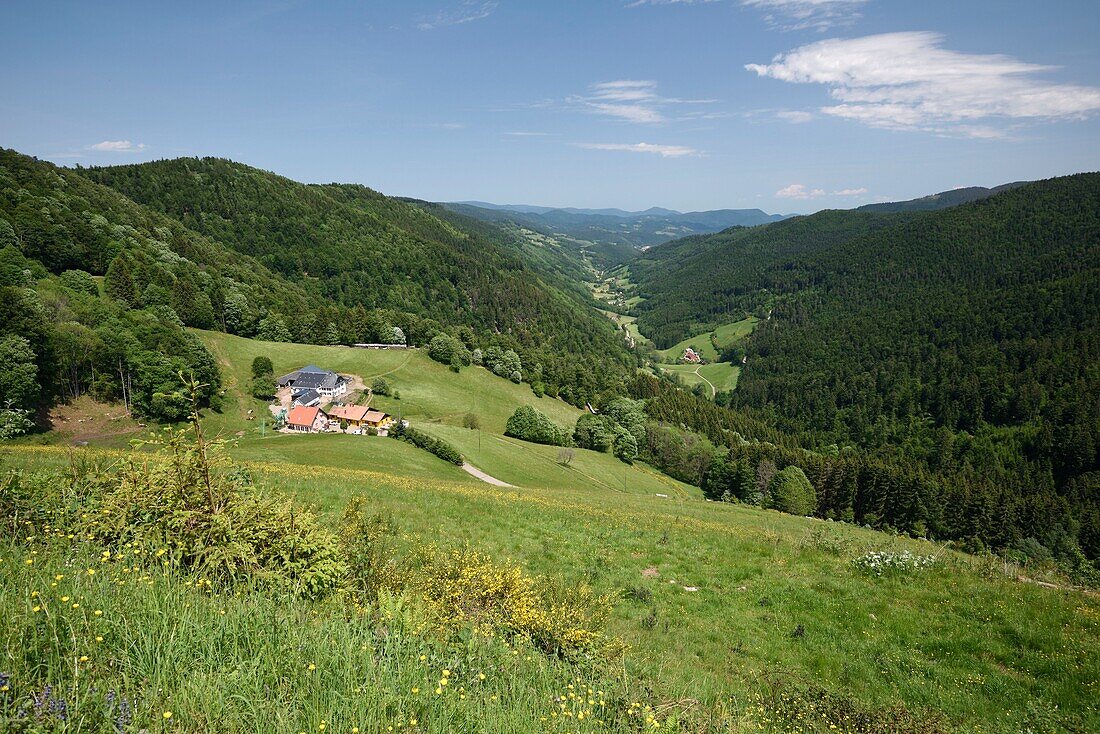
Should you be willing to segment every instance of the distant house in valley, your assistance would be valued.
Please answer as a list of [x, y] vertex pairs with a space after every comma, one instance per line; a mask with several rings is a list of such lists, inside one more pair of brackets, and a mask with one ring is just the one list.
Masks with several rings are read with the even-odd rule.
[[403, 344], [373, 343], [356, 343], [351, 346], [358, 348], [371, 349], [408, 349], [407, 345]]
[[684, 352], [680, 360], [685, 363], [697, 364], [703, 361], [701, 357], [693, 348], [689, 347], [684, 350]]
[[297, 406], [290, 410], [286, 419], [286, 428], [291, 431], [309, 433], [322, 432], [328, 424], [329, 417], [326, 412], [317, 407]]
[[350, 379], [347, 377], [328, 370], [324, 370], [314, 365], [308, 365], [298, 370], [279, 377], [277, 383], [280, 388], [291, 387], [295, 394], [314, 389], [320, 397], [329, 398], [335, 398], [343, 395], [348, 391]]

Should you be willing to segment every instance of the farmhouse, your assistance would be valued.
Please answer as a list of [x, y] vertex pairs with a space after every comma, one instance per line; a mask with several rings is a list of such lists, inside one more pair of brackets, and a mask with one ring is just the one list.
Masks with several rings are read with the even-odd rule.
[[321, 401], [321, 397], [318, 391], [313, 389], [306, 389], [298, 390], [294, 389], [291, 395], [293, 405], [310, 407], [319, 405]]
[[317, 407], [297, 406], [289, 411], [286, 421], [286, 427], [289, 431], [312, 433], [323, 431], [329, 421], [326, 412]]
[[693, 348], [689, 347], [684, 350], [684, 352], [680, 360], [685, 363], [697, 364], [703, 361], [701, 357]]
[[303, 393], [308, 390], [315, 390], [320, 397], [333, 398], [344, 395], [348, 390], [350, 379], [347, 377], [328, 370], [323, 370], [314, 365], [308, 365], [299, 370], [278, 377], [278, 384], [279, 388], [290, 387], [294, 393]]
[[366, 427], [383, 430], [389, 427], [393, 422], [392, 416], [381, 411], [362, 406], [334, 406], [327, 411], [331, 419], [345, 421], [349, 427], [360, 428]]

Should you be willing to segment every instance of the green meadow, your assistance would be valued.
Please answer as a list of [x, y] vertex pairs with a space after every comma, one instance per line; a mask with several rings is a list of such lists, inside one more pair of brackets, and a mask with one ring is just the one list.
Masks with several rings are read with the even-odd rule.
[[713, 330], [699, 333], [685, 339], [673, 346], [657, 352], [666, 360], [679, 360], [686, 348], [691, 347], [706, 360], [713, 362], [719, 358], [719, 354], [714, 345], [716, 341], [718, 346], [723, 349], [732, 345], [752, 332], [759, 320], [755, 317], [749, 317], [739, 321], [725, 324]]
[[[1100, 670], [1100, 606], [1094, 594], [1019, 581], [998, 562], [955, 554], [929, 543], [749, 507], [610, 490], [598, 485], [498, 488], [468, 479], [411, 477], [387, 471], [302, 464], [274, 455], [245, 463], [261, 485], [296, 496], [334, 523], [351, 496], [364, 496], [371, 508], [388, 512], [406, 536], [457, 547], [464, 544], [500, 559], [512, 559], [528, 570], [620, 595], [608, 629], [629, 645], [621, 671], [631, 696], [665, 703], [689, 720], [688, 709], [733, 713], [726, 731], [858, 731], [900, 731], [844, 725], [844, 721], [874, 720], [874, 712], [890, 711], [919, 727], [905, 731], [1023, 732], [1030, 723], [1054, 722], [1054, 727], [1034, 731], [1092, 731], [1100, 721], [1096, 707]], [[325, 689], [305, 691], [312, 717], [336, 721], [332, 689], [347, 697], [364, 682], [357, 658], [341, 643], [328, 652], [315, 642], [306, 655], [333, 672]], [[877, 575], [853, 562], [870, 551], [933, 555], [932, 567]], [[63, 466], [71, 459], [64, 449], [21, 447], [3, 451], [5, 465]], [[26, 585], [5, 584], [4, 609], [10, 625], [26, 624], [32, 602]], [[172, 704], [177, 714], [198, 721], [210, 705], [195, 690]], [[297, 613], [325, 627], [324, 604], [301, 602]], [[226, 607], [241, 615], [237, 601], [201, 601], [207, 615]], [[228, 685], [231, 666], [227, 661], [205, 683]], [[124, 660], [137, 653], [129, 648], [111, 648]], [[171, 641], [157, 638], [143, 642], [155, 648]], [[250, 665], [246, 677], [261, 674]], [[120, 641], [141, 636], [133, 630]]]
[[[198, 591], [190, 578], [150, 570], [142, 583], [105, 584], [119, 568], [92, 577], [71, 571], [93, 565], [94, 549], [49, 542], [0, 546], [0, 612], [5, 620], [0, 671], [57, 681], [100, 680], [85, 706], [106, 710], [105, 690], [122, 684], [135, 698], [135, 715], [147, 731], [447, 731], [918, 732], [1086, 732], [1100, 730], [1100, 600], [1091, 592], [1031, 582], [1004, 560], [959, 554], [929, 542], [746, 506], [704, 501], [700, 492], [640, 463], [627, 465], [606, 454], [530, 444], [503, 436], [504, 422], [517, 405], [531, 404], [565, 427], [581, 412], [475, 367], [454, 373], [417, 351], [380, 351], [261, 342], [200, 331], [221, 363], [226, 384], [221, 413], [206, 411], [207, 431], [232, 439], [231, 455], [260, 486], [316, 509], [323, 523], [335, 527], [353, 497], [391, 518], [404, 542], [474, 550], [563, 584], [616, 595], [607, 631], [627, 646], [621, 660], [549, 658], [518, 640], [434, 637], [423, 632], [415, 598], [386, 599], [350, 614], [338, 601], [293, 599], [256, 587], [228, 596]], [[337, 435], [289, 436], [260, 430], [266, 406], [245, 393], [253, 357], [270, 356], [278, 373], [312, 363], [365, 378], [384, 375], [401, 399], [376, 397], [377, 405], [459, 448], [471, 463], [513, 487], [493, 487], [410, 445], [387, 438]], [[123, 466], [127, 450], [96, 445], [80, 448], [13, 444], [0, 449], [4, 469], [63, 471], [92, 464]], [[899, 568], [877, 567], [874, 552], [899, 562]], [[443, 670], [455, 671], [455, 688], [438, 685]], [[464, 416], [476, 413], [482, 429], [463, 428]], [[584, 688], [584, 704], [567, 694]]]

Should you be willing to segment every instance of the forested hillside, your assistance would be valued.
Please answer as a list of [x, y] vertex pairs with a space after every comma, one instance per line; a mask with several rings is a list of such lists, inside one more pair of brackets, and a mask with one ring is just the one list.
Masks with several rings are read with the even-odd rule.
[[890, 212], [915, 211], [929, 211], [953, 207], [962, 204], [980, 200], [1025, 185], [1029, 182], [1013, 182], [990, 188], [976, 186], [972, 187], [962, 187], [910, 200], [870, 204], [858, 207], [858, 211], [867, 211], [883, 213]]
[[202, 401], [215, 397], [219, 382], [216, 365], [201, 343], [183, 329], [184, 325], [233, 331], [246, 328], [269, 310], [310, 313], [316, 302], [305, 291], [275, 275], [249, 257], [234, 252], [85, 178], [80, 174], [0, 148], [0, 349], [8, 376], [0, 380], [1, 436], [13, 435], [29, 428], [29, 416], [54, 402], [90, 392], [100, 399], [121, 399], [139, 415], [176, 420], [187, 411], [187, 397], [181, 394], [178, 373], [185, 370], [200, 377]]
[[[356, 329], [364, 319], [333, 317], [334, 335], [324, 343], [385, 340], [389, 325], [397, 325], [418, 345], [444, 327], [469, 329], [458, 337], [470, 348], [494, 345], [514, 349], [523, 357], [525, 378], [579, 404], [628, 375], [634, 361], [612, 329], [578, 297], [548, 283], [520, 257], [479, 231], [464, 231], [421, 208], [356, 185], [307, 185], [227, 160], [209, 158], [176, 160], [85, 170], [86, 175], [238, 252], [248, 254], [325, 302], [352, 311], [382, 310], [381, 329]], [[314, 324], [293, 323], [296, 314], [281, 314], [296, 341], [317, 341]]]
[[995, 527], [1003, 544], [1022, 543], [1031, 534], [1048, 547], [1075, 542], [1093, 559], [1100, 555], [1098, 448], [1100, 417], [1100, 175], [1087, 174], [1030, 184], [978, 202], [936, 212], [896, 214], [828, 212], [751, 230], [734, 230], [653, 249], [631, 267], [638, 283], [642, 329], [661, 344], [677, 339], [696, 325], [738, 318], [747, 310], [769, 316], [746, 342], [747, 362], [732, 404], [774, 421], [780, 429], [812, 439], [815, 444], [855, 445], [934, 477], [954, 490], [920, 513], [951, 518], [966, 515], [975, 536], [993, 537], [981, 529]]

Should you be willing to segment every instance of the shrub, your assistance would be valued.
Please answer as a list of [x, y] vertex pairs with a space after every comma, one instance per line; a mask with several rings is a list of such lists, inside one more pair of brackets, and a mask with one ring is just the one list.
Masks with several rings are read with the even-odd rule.
[[251, 373], [253, 378], [265, 375], [274, 375], [274, 367], [270, 358], [265, 356], [257, 356], [253, 361], [251, 367]]
[[806, 516], [812, 515], [816, 509], [817, 500], [815, 491], [802, 469], [792, 465], [777, 473], [772, 480], [770, 488], [771, 506], [775, 509], [795, 515]]
[[384, 377], [379, 376], [373, 379], [371, 385], [371, 389], [372, 393], [385, 396], [390, 395], [390, 387], [387, 381]]
[[566, 446], [570, 444], [571, 440], [567, 432], [557, 426], [545, 415], [529, 406], [520, 406], [509, 419], [506, 425], [505, 435], [536, 443], [561, 446]]
[[65, 270], [59, 277], [61, 285], [75, 292], [93, 296], [98, 296], [99, 292], [97, 283], [91, 274], [82, 270]]
[[479, 417], [475, 413], [469, 412], [465, 414], [463, 421], [463, 426], [468, 429], [473, 430], [480, 430], [481, 426]]
[[522, 364], [521, 359], [515, 351], [510, 349], [506, 350], [496, 346], [491, 346], [485, 351], [483, 360], [484, 366], [498, 376], [506, 377], [517, 383], [522, 381]]
[[277, 390], [277, 385], [274, 377], [270, 374], [261, 374], [263, 375], [254, 376], [251, 382], [251, 393], [255, 398], [263, 400], [269, 400], [273, 398]]
[[[429, 343], [428, 354], [430, 358], [443, 364], [449, 365], [453, 368], [459, 367], [464, 363], [469, 363], [469, 353], [461, 342], [448, 334], [440, 333], [433, 337]], [[467, 355], [463, 360], [463, 353]]]
[[354, 497], [347, 505], [342, 519], [340, 538], [348, 558], [348, 590], [359, 597], [361, 603], [374, 602], [382, 590], [395, 590], [400, 588], [407, 571], [397, 552], [397, 528], [391, 515], [378, 513], [367, 515], [363, 497]]
[[607, 416], [585, 413], [579, 417], [574, 429], [573, 438], [578, 447], [603, 452], [609, 452], [614, 440], [613, 423]]
[[851, 542], [848, 536], [836, 528], [829, 525], [821, 525], [813, 530], [804, 543], [804, 547], [815, 549], [836, 556], [844, 555], [851, 548]]
[[451, 444], [417, 429], [405, 426], [399, 422], [390, 429], [389, 434], [392, 438], [403, 440], [429, 452], [446, 461], [459, 466], [465, 462], [461, 453]]
[[609, 656], [615, 646], [601, 631], [614, 606], [615, 595], [596, 595], [589, 586], [560, 586], [546, 578], [529, 576], [516, 564], [496, 565], [490, 557], [466, 548], [443, 552], [433, 546], [426, 546], [420, 550], [420, 564], [409, 587], [416, 589], [438, 623], [446, 630], [472, 626], [486, 633], [506, 633], [527, 639], [544, 652], [558, 654], [597, 651]]
[[923, 570], [934, 566], [938, 560], [935, 555], [915, 555], [908, 551], [898, 553], [885, 551], [871, 551], [853, 560], [853, 565], [860, 569], [871, 573], [877, 576], [881, 576], [894, 572], [910, 572]]
[[32, 519], [39, 512], [51, 525], [63, 527], [114, 552], [158, 558], [184, 571], [196, 574], [211, 588], [255, 581], [306, 596], [322, 596], [338, 588], [348, 569], [335, 535], [323, 527], [312, 513], [285, 497], [273, 497], [253, 486], [249, 475], [227, 461], [222, 443], [205, 441], [195, 413], [189, 427], [165, 430], [161, 439], [149, 442], [162, 450], [154, 459], [132, 460], [121, 469], [77, 471], [67, 478], [54, 477], [44, 483], [23, 484], [17, 493], [6, 494], [5, 516]]

